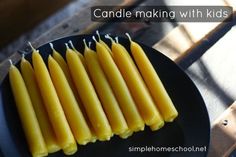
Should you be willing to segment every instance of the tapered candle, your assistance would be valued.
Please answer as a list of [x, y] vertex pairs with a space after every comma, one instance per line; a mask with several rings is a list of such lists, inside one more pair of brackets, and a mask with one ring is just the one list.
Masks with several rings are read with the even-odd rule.
[[172, 122], [178, 115], [178, 113], [173, 103], [164, 87], [164, 86], [161, 81], [155, 70], [149, 60], [145, 53], [140, 45], [135, 42], [133, 42], [128, 34], [126, 33], [130, 41], [130, 46], [131, 52], [144, 80], [156, 104], [162, 115], [162, 116], [166, 122]]
[[77, 89], [78, 92], [81, 98], [87, 114], [89, 118], [95, 131], [97, 138], [102, 141], [107, 140], [109, 140], [112, 135], [112, 131], [106, 116], [103, 110], [100, 102], [93, 86], [83, 65], [81, 61], [75, 52], [68, 48], [68, 46], [67, 45], [66, 59], [73, 79], [76, 85]]
[[154, 103], [144, 83], [133, 64], [128, 53], [124, 47], [120, 44], [116, 43], [112, 40], [112, 52], [114, 60], [120, 71], [132, 95], [141, 115], [145, 122], [149, 126], [154, 124], [159, 123], [160, 127], [164, 125], [164, 123], [161, 116]]
[[[143, 83], [144, 81], [134, 62], [133, 60], [125, 48], [126, 47], [121, 46], [120, 48], [122, 48], [126, 50], [122, 51], [127, 54], [127, 59], [128, 57], [129, 61], [132, 65], [133, 69], [136, 69], [134, 70], [138, 72], [137, 73], [139, 77], [139, 78]], [[151, 130], [154, 131], [158, 130], [162, 127], [164, 126], [164, 121], [162, 124], [162, 121], [157, 121], [157, 122], [151, 125], [150, 126]], [[118, 37], [115, 38], [117, 43], [118, 43]], [[148, 90], [147, 86], [145, 84], [145, 88]], [[107, 34], [106, 37], [106, 38], [110, 38]]]
[[[88, 118], [84, 108], [82, 104], [82, 102], [80, 98], [74, 83], [71, 75], [67, 64], [63, 57], [55, 50], [52, 43], [50, 43], [50, 46], [52, 50], [52, 55], [53, 57], [57, 62], [63, 71], [66, 78], [70, 86], [76, 99], [80, 109], [86, 121], [89, 126], [92, 133], [91, 143], [96, 141], [96, 138], [92, 130], [93, 130], [90, 123], [91, 123]], [[73, 48], [74, 49], [75, 49], [73, 45], [72, 41], [69, 41], [69, 42]], [[80, 58], [80, 59], [83, 63], [84, 58], [82, 55]], [[85, 66], [85, 63], [82, 64]], [[79, 53], [81, 55], [78, 51], [77, 53]]]
[[[55, 50], [52, 43], [50, 43], [50, 46], [52, 50], [52, 55], [53, 57], [57, 62], [63, 71], [64, 74], [75, 96], [78, 96], [78, 94], [73, 81], [71, 75], [69, 71], [69, 69], [66, 62], [62, 56]], [[77, 97], [75, 98], [79, 99], [81, 98]], [[79, 101], [81, 100], [76, 100]]]
[[90, 141], [91, 137], [91, 133], [89, 128], [78, 105], [74, 95], [61, 68], [60, 67], [56, 61], [50, 56], [49, 55], [48, 61], [48, 65], [51, 77], [61, 103], [67, 119], [70, 126], [72, 130], [74, 136], [79, 144], [84, 145], [88, 143]]
[[103, 45], [98, 42], [96, 42], [96, 49], [98, 57], [99, 62], [111, 86], [119, 104], [123, 114], [131, 131], [137, 131], [144, 130], [144, 123], [133, 100], [131, 95], [121, 74], [111, 56], [108, 51]]
[[48, 71], [46, 66], [40, 54], [33, 49], [32, 57], [33, 65], [35, 72], [36, 77], [43, 99], [47, 112], [48, 112], [50, 121], [53, 127], [57, 137], [57, 139], [59, 143], [62, 148], [64, 153], [68, 155], [73, 154], [77, 151], [77, 145], [74, 138], [67, 121], [60, 102], [56, 92], [55, 87], [54, 87]]
[[128, 127], [124, 117], [119, 107], [119, 105], [108, 82], [102, 69], [98, 61], [97, 55], [96, 52], [87, 47], [87, 46], [84, 40], [85, 46], [84, 54], [86, 63], [94, 86], [101, 101], [101, 102], [106, 114], [112, 129], [113, 133], [118, 135], [123, 134], [127, 131], [128, 131]]
[[25, 84], [23, 79], [18, 69], [11, 63], [11, 65], [9, 71], [9, 78], [11, 87], [16, 104], [17, 109], [19, 114], [22, 125], [28, 145], [31, 153], [33, 157], [38, 157], [47, 156], [48, 152], [41, 132], [40, 127], [37, 120], [36, 115], [33, 108], [32, 103]]
[[22, 57], [20, 66], [21, 68], [21, 72], [30, 97], [33, 105], [34, 110], [40, 126], [47, 148], [48, 152], [51, 153], [55, 152], [59, 150], [60, 150], [60, 146], [59, 146], [54, 132], [50, 122], [49, 119], [48, 114], [46, 110], [40, 93], [36, 80], [34, 71], [30, 63], [23, 57]]

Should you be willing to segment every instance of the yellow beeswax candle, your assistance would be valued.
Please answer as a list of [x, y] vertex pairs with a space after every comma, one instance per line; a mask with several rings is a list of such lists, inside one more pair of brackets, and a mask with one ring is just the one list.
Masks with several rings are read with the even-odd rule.
[[27, 90], [23, 79], [18, 69], [11, 63], [11, 65], [9, 71], [9, 78], [11, 87], [16, 104], [17, 109], [19, 114], [22, 125], [26, 138], [30, 151], [33, 157], [40, 157], [48, 155], [47, 149], [40, 129], [34, 110], [31, 101], [30, 97]]
[[91, 122], [96, 134], [97, 138], [102, 141], [107, 140], [109, 140], [112, 135], [112, 131], [106, 116], [103, 110], [100, 102], [93, 86], [83, 65], [76, 53], [67, 47], [66, 57], [69, 68], [72, 75], [72, 77], [76, 85], [77, 89], [78, 92], [80, 96], [90, 121]]
[[121, 45], [117, 43], [115, 43], [112, 39], [112, 52], [114, 60], [120, 71], [132, 95], [142, 117], [147, 125], [152, 125], [158, 123], [162, 127], [164, 123], [161, 116], [154, 103], [143, 81], [138, 73], [138, 72], [134, 67], [129, 55], [125, 48]]
[[[119, 104], [123, 114], [129, 127], [130, 131], [137, 131], [144, 130], [144, 124], [143, 120], [140, 115], [137, 108], [136, 107], [131, 95], [121, 74], [117, 67], [108, 51], [103, 45], [98, 42], [96, 42], [96, 49], [99, 62], [111, 86]], [[95, 37], [94, 40], [96, 40]]]
[[[50, 43], [50, 46], [53, 52], [52, 53], [53, 58], [55, 59], [63, 71], [68, 82], [73, 92], [78, 104], [81, 111], [90, 129], [92, 134], [91, 141], [91, 142], [95, 142], [96, 141], [96, 137], [93, 131], [92, 132], [93, 128], [91, 127], [91, 123], [88, 118], [84, 108], [82, 104], [82, 102], [79, 96], [76, 88], [71, 75], [67, 64], [63, 57], [55, 50], [52, 43]], [[72, 41], [69, 41], [69, 42], [75, 51], [76, 50], [73, 45]], [[84, 58], [82, 55], [80, 59], [83, 63]], [[80, 54], [79, 57], [81, 54], [79, 52], [76, 52]], [[82, 64], [85, 66], [85, 63]]]
[[[112, 53], [111, 50], [107, 44], [102, 40], [101, 39], [100, 35], [97, 29], [96, 33], [99, 39], [98, 42], [104, 46], [110, 54], [112, 57]], [[125, 139], [132, 135], [133, 134], [133, 130], [132, 132], [128, 127], [128, 130], [125, 132], [119, 135], [121, 138]]]
[[[134, 69], [136, 70], [138, 75], [139, 75], [139, 79], [144, 83], [144, 81], [137, 68], [133, 60], [125, 48], [126, 47], [121, 46], [120, 48], [122, 48], [126, 50], [122, 51], [126, 53], [129, 60], [132, 65], [133, 69]], [[158, 130], [159, 129], [164, 126], [164, 122], [162, 121], [158, 121], [154, 124], [150, 125], [151, 130], [154, 131]], [[118, 37], [115, 38], [117, 43], [118, 43]], [[106, 38], [110, 38], [109, 35], [106, 35]], [[146, 91], [147, 90], [149, 89], [147, 88], [145, 84]], [[121, 138], [123, 138], [127, 136], [123, 135], [125, 136]]]
[[22, 57], [20, 66], [22, 75], [23, 78], [33, 105], [35, 113], [39, 123], [47, 148], [48, 152], [51, 153], [55, 152], [59, 150], [60, 150], [60, 146], [59, 146], [54, 132], [50, 122], [49, 119], [48, 114], [43, 103], [43, 101], [37, 84], [35, 76], [34, 71], [30, 63], [23, 57]]
[[93, 83], [99, 97], [108, 119], [112, 129], [113, 133], [118, 135], [120, 134], [124, 134], [128, 129], [128, 127], [124, 117], [120, 109], [117, 101], [108, 82], [102, 69], [98, 61], [97, 55], [96, 52], [87, 47], [87, 46], [84, 39], [85, 47], [84, 54], [87, 67], [91, 77]]
[[[52, 55], [53, 57], [57, 62], [63, 71], [64, 74], [75, 96], [77, 96], [76, 99], [80, 99], [78, 97], [78, 94], [73, 81], [71, 77], [71, 75], [69, 71], [69, 69], [66, 62], [62, 56], [55, 50], [52, 43], [50, 43], [50, 46], [52, 50]], [[81, 100], [76, 100], [79, 101]]]
[[40, 89], [47, 112], [48, 112], [50, 121], [56, 134], [57, 139], [59, 144], [62, 148], [64, 153], [67, 155], [74, 154], [77, 150], [77, 145], [74, 138], [67, 121], [60, 102], [56, 92], [55, 87], [54, 87], [48, 71], [46, 66], [42, 58], [39, 53], [35, 51], [35, 49], [34, 48], [32, 55], [33, 66], [35, 71], [35, 75]]
[[91, 133], [89, 128], [78, 105], [73, 93], [62, 70], [56, 61], [50, 56], [48, 58], [48, 65], [51, 77], [61, 103], [65, 113], [66, 117], [71, 128], [74, 136], [79, 144], [84, 145], [88, 143], [90, 141], [91, 137]]
[[166, 90], [165, 89], [159, 77], [156, 72], [145, 53], [140, 45], [135, 42], [133, 42], [128, 34], [126, 33], [130, 41], [130, 46], [131, 52], [144, 80], [156, 104], [162, 115], [163, 119], [167, 122], [172, 122], [178, 115], [178, 113]]

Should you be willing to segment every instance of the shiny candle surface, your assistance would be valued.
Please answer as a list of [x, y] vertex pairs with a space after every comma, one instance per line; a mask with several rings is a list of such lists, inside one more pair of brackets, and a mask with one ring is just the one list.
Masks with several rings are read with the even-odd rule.
[[71, 49], [67, 49], [66, 56], [67, 62], [78, 92], [80, 96], [85, 109], [89, 119], [94, 129], [96, 135], [98, 139], [102, 141], [107, 140], [109, 140], [112, 135], [112, 131], [99, 99], [92, 84], [86, 71], [83, 65], [83, 64], [76, 53], [72, 50]]
[[9, 71], [9, 78], [11, 87], [18, 112], [25, 135], [30, 151], [33, 157], [40, 157], [48, 155], [48, 153], [45, 142], [44, 141], [36, 115], [33, 108], [32, 103], [25, 84], [21, 74], [19, 70], [13, 65], [11, 65]]
[[34, 71], [30, 63], [24, 58], [23, 59], [22, 57], [20, 66], [21, 68], [21, 72], [28, 91], [37, 117], [43, 136], [49, 153], [52, 153], [58, 151], [60, 148], [57, 141], [56, 136], [53, 129], [49, 119], [48, 114], [45, 108], [45, 106], [43, 102], [42, 97], [40, 93], [38, 85], [36, 80]]
[[65, 115], [58, 97], [55, 88], [53, 84], [47, 68], [42, 58], [39, 53], [40, 52], [33, 51], [32, 56], [33, 65], [35, 72], [36, 77], [46, 108], [52, 125], [57, 137], [57, 139], [65, 154], [70, 155], [70, 154], [74, 154], [77, 150], [77, 145], [74, 138], [68, 123], [66, 119]]

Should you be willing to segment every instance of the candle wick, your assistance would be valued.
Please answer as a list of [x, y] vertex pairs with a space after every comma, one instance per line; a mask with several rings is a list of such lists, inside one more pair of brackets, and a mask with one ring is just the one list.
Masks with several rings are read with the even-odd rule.
[[69, 47], [67, 43], [65, 43], [66, 48], [69, 49]]
[[83, 39], [84, 45], [85, 45], [85, 49], [89, 48], [88, 47], [85, 39]]
[[96, 34], [97, 34], [100, 42], [101, 38], [98, 30], [96, 30]]
[[116, 42], [118, 45], [119, 42], [118, 37], [115, 37]]
[[25, 58], [25, 54], [23, 52], [22, 54], [22, 58], [24, 59]]
[[108, 35], [110, 34], [106, 34], [105, 37], [106, 39], [110, 39], [113, 44], [114, 40]]
[[130, 33], [125, 33], [125, 34], [128, 38], [131, 43], [132, 41], [132, 40], [129, 34]]
[[88, 47], [91, 48], [91, 46], [92, 42], [87, 43], [89, 44]]
[[50, 43], [49, 44], [52, 50], [55, 50], [53, 45], [54, 44]]
[[31, 42], [28, 41], [28, 44], [31, 48], [33, 52], [35, 49], [32, 45]]
[[11, 59], [9, 59], [10, 65], [13, 65], [13, 63]]
[[98, 42], [95, 37], [96, 36], [92, 36], [92, 39], [96, 42]]
[[76, 50], [71, 40], [68, 41], [70, 42], [68, 42], [72, 48], [72, 49]]

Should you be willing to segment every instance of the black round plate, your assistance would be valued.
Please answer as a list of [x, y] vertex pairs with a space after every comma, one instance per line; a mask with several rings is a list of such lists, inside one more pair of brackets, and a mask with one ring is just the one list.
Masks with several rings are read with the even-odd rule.
[[[172, 123], [166, 123], [163, 128], [155, 132], [150, 131], [150, 130], [147, 126], [143, 132], [134, 133], [132, 136], [125, 140], [115, 136], [110, 141], [91, 143], [85, 146], [78, 146], [78, 152], [72, 156], [86, 157], [92, 156], [115, 157], [145, 157], [149, 156], [172, 157], [203, 157], [207, 155], [208, 145], [209, 145], [210, 127], [208, 114], [203, 100], [199, 92], [196, 87], [190, 79], [176, 64], [159, 52], [151, 48], [141, 44], [143, 48], [158, 74], [175, 105], [179, 113], [178, 118]], [[21, 126], [10, 87], [8, 75], [0, 86], [0, 145], [2, 153], [6, 156], [22, 156], [27, 157], [31, 156], [28, 149]], [[65, 58], [65, 43], [71, 40], [79, 51], [83, 52], [84, 47], [83, 42], [83, 38], [87, 41], [92, 41], [92, 35], [80, 35], [76, 36], [72, 36], [52, 41], [56, 50], [62, 54]], [[45, 61], [51, 52], [49, 44], [44, 44], [38, 48]], [[119, 42], [129, 50], [129, 46], [130, 42], [124, 38], [119, 38]], [[62, 152], [51, 154], [48, 156], [64, 156]], [[202, 152], [193, 151], [198, 147], [207, 150]], [[110, 40], [105, 39], [102, 34], [102, 38], [106, 43], [110, 44]], [[31, 61], [31, 53], [25, 56], [26, 58]], [[177, 153], [177, 149], [183, 150]], [[93, 41], [92, 48], [95, 48]]]

